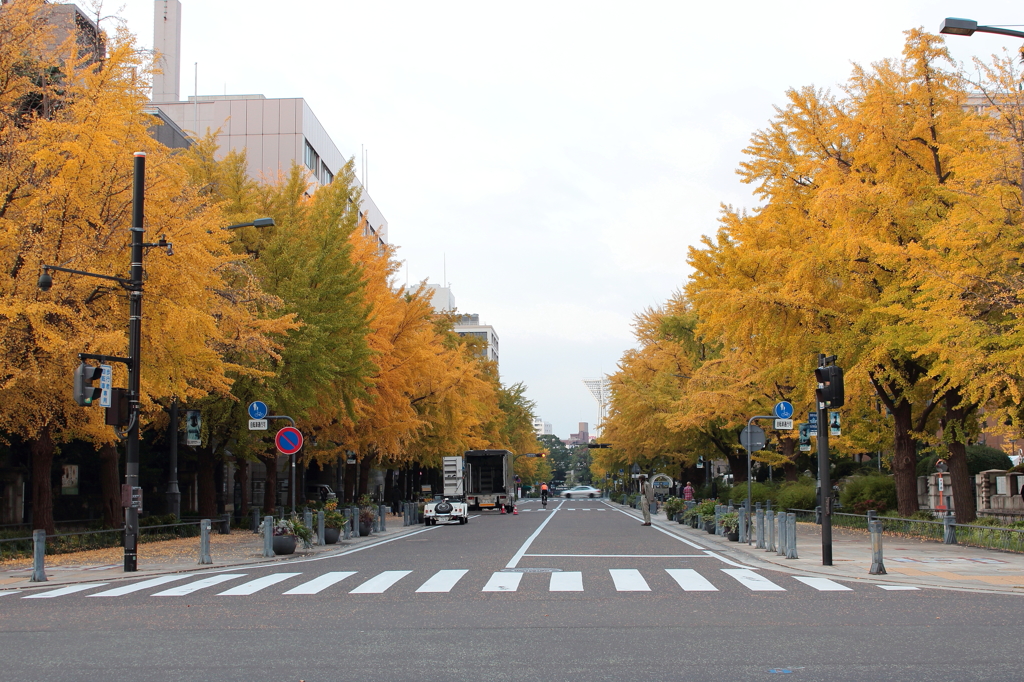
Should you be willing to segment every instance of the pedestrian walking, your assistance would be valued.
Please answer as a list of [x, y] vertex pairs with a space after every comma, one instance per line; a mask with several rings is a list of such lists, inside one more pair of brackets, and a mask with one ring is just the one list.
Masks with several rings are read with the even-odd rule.
[[694, 489], [688, 480], [683, 490], [683, 499], [686, 501], [694, 501]]
[[651, 526], [651, 517], [650, 508], [654, 501], [654, 493], [653, 488], [648, 481], [646, 476], [641, 474], [639, 477], [640, 491], [640, 503], [644, 521], [642, 525], [647, 526]]

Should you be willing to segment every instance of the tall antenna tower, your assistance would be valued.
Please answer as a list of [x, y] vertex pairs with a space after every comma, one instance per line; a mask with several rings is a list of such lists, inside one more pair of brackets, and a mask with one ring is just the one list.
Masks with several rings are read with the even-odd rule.
[[606, 416], [606, 407], [611, 398], [610, 389], [610, 383], [606, 377], [598, 379], [584, 379], [583, 382], [596, 400], [599, 408], [598, 413], [598, 422], [595, 435], [600, 435], [601, 429]]

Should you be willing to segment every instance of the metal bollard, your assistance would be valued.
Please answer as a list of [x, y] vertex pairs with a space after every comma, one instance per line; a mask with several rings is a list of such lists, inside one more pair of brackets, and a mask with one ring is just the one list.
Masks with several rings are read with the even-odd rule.
[[786, 534], [786, 512], [781, 512], [776, 515], [778, 528], [777, 553], [778, 556], [786, 556], [786, 549], [787, 545]]
[[274, 517], [269, 515], [264, 518], [263, 526], [264, 534], [264, 542], [263, 557], [274, 557], [275, 555], [273, 548]]
[[951, 545], [957, 544], [956, 531], [956, 525], [955, 516], [952, 511], [947, 511], [946, 517], [943, 517], [944, 533], [944, 544]]
[[765, 519], [768, 530], [768, 536], [765, 549], [769, 552], [776, 552], [775, 516], [775, 512], [769, 508], [765, 513]]
[[255, 507], [251, 509], [252, 523], [252, 530], [255, 534], [259, 533], [260, 526], [260, 522], [259, 517], [260, 512], [259, 508]]
[[721, 505], [716, 505], [715, 510], [715, 536], [721, 536], [723, 530], [720, 519], [721, 515]]
[[346, 540], [350, 539], [351, 535], [351, 521], [352, 521], [350, 508], [344, 508], [343, 512], [345, 519], [343, 526], [343, 539]]
[[738, 520], [739, 542], [747, 544], [749, 535], [747, 525], [747, 511], [745, 506], [738, 509]]
[[210, 519], [203, 519], [200, 523], [201, 536], [200, 541], [199, 564], [212, 564], [212, 558], [210, 554], [210, 532], [212, 527], [212, 523]]
[[231, 530], [231, 516], [232, 516], [230, 512], [225, 512], [222, 516], [220, 523], [219, 533], [224, 535], [230, 534]]
[[771, 501], [769, 498], [766, 502], [766, 511], [770, 511], [772, 510], [771, 505]]
[[871, 520], [869, 523], [869, 530], [871, 535], [872, 563], [869, 572], [872, 575], [883, 575], [887, 573], [884, 567], [883, 558], [882, 531], [882, 521], [878, 520]]
[[386, 532], [386, 527], [387, 505], [380, 505], [379, 510], [380, 514], [379, 515], [380, 519], [379, 523], [380, 527], [380, 532], [382, 533]]
[[409, 519], [409, 503], [404, 501], [403, 506], [403, 526], [410, 526]]
[[822, 507], [819, 505], [815, 507], [815, 523], [821, 526], [822, 520]]
[[312, 513], [309, 508], [305, 508], [303, 512], [303, 524], [308, 528], [312, 529], [313, 524], [312, 519]]
[[759, 503], [756, 512], [756, 549], [765, 549], [765, 539], [764, 516], [765, 512], [760, 507]]
[[46, 534], [45, 530], [38, 529], [33, 531], [33, 570], [30, 582], [43, 582], [47, 581], [44, 568], [45, 552], [45, 542]]
[[322, 546], [326, 546], [325, 537], [325, 512], [321, 509], [317, 514], [318, 545]]
[[786, 515], [787, 519], [787, 546], [786, 559], [797, 559], [798, 557], [796, 537], [796, 513], [789, 513]]
[[358, 506], [350, 508], [352, 509], [352, 515], [353, 519], [352, 524], [352, 538], [360, 538], [360, 518], [361, 510]]

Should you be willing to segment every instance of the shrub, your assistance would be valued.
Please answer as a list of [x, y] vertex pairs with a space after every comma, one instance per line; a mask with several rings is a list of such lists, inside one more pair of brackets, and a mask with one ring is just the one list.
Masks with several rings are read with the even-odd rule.
[[778, 508], [782, 510], [791, 509], [812, 509], [817, 505], [816, 496], [815, 480], [809, 477], [801, 477], [796, 481], [785, 482], [779, 487], [775, 495]]
[[[760, 483], [754, 482], [751, 486], [751, 504], [761, 503], [763, 504], [770, 499], [774, 499], [776, 491], [774, 487], [766, 483]], [[747, 497], [747, 486], [745, 482], [741, 482], [732, 488], [728, 499], [734, 503], [742, 503], [746, 501]]]
[[865, 515], [870, 510], [874, 510], [880, 514], [884, 513], [887, 509], [887, 503], [884, 501], [878, 501], [871, 499], [867, 499], [854, 503], [853, 508], [855, 514]]
[[[1000, 450], [983, 445], [978, 444], [967, 446], [966, 451], [968, 470], [969, 475], [973, 476], [985, 470], [1007, 470], [1012, 466], [1012, 462], [1008, 456]], [[935, 474], [935, 463], [939, 456], [934, 454], [924, 458], [917, 463], [916, 472], [918, 476]], [[947, 456], [944, 452], [941, 457], [946, 458]]]
[[720, 522], [726, 533], [732, 533], [738, 531], [739, 521], [739, 517], [738, 512], [730, 512], [720, 516]]
[[682, 511], [685, 507], [685, 503], [683, 499], [675, 497], [670, 497], [663, 503], [663, 510], [669, 520], [673, 519], [674, 515]]
[[[896, 507], [897, 503], [894, 478], [884, 475], [873, 474], [864, 476], [856, 476], [852, 478], [844, 485], [840, 494], [840, 500], [843, 506], [856, 509], [858, 503], [870, 500], [876, 504], [885, 503], [885, 509], [892, 509]], [[883, 511], [875, 507], [879, 512]]]

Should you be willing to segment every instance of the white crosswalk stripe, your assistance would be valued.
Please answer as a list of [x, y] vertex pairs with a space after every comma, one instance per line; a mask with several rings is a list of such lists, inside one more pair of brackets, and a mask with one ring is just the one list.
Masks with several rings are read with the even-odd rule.
[[93, 583], [87, 584], [72, 585], [54, 590], [49, 591], [42, 593], [37, 593], [28, 595], [22, 598], [28, 599], [53, 598], [79, 592], [97, 587], [106, 585], [108, 583]]
[[651, 589], [639, 571], [635, 569], [610, 569], [609, 572], [615, 585], [617, 591], [623, 592], [632, 591], [651, 591]]
[[878, 585], [878, 587], [884, 590], [891, 591], [915, 591], [921, 589], [913, 586], [897, 585]]
[[189, 575], [166, 575], [119, 587], [88, 595], [88, 597], [117, 597], [151, 588], [171, 582], [193, 577]]
[[717, 591], [717, 589], [712, 583], [702, 576], [695, 569], [666, 569], [667, 573], [675, 580], [684, 591]]
[[355, 571], [342, 571], [338, 572], [330, 572], [326, 573], [283, 593], [286, 595], [310, 595], [317, 594], [327, 588], [355, 574]]
[[516, 572], [495, 572], [484, 587], [482, 591], [487, 592], [513, 592], [517, 590], [523, 575], [522, 573]]
[[469, 570], [460, 569], [458, 570], [441, 570], [436, 573], [419, 587], [415, 592], [422, 593], [448, 593]]
[[762, 576], [748, 569], [720, 569], [725, 573], [733, 578], [752, 591], [786, 591], [785, 589]]
[[792, 576], [797, 580], [819, 591], [852, 591], [850, 587], [845, 586], [829, 579], [818, 577]]
[[270, 586], [301, 574], [299, 573], [276, 573], [253, 580], [229, 589], [218, 594], [218, 596], [246, 596], [251, 595]]
[[552, 572], [549, 584], [549, 591], [554, 592], [580, 592], [584, 591], [582, 579], [582, 572]]
[[384, 592], [400, 580], [411, 573], [411, 569], [401, 571], [385, 571], [370, 579], [351, 591], [350, 594], [378, 594]]
[[157, 593], [151, 596], [185, 596], [200, 590], [217, 585], [224, 582], [238, 578], [245, 577], [246, 574], [219, 574], [190, 583], [165, 590]]

